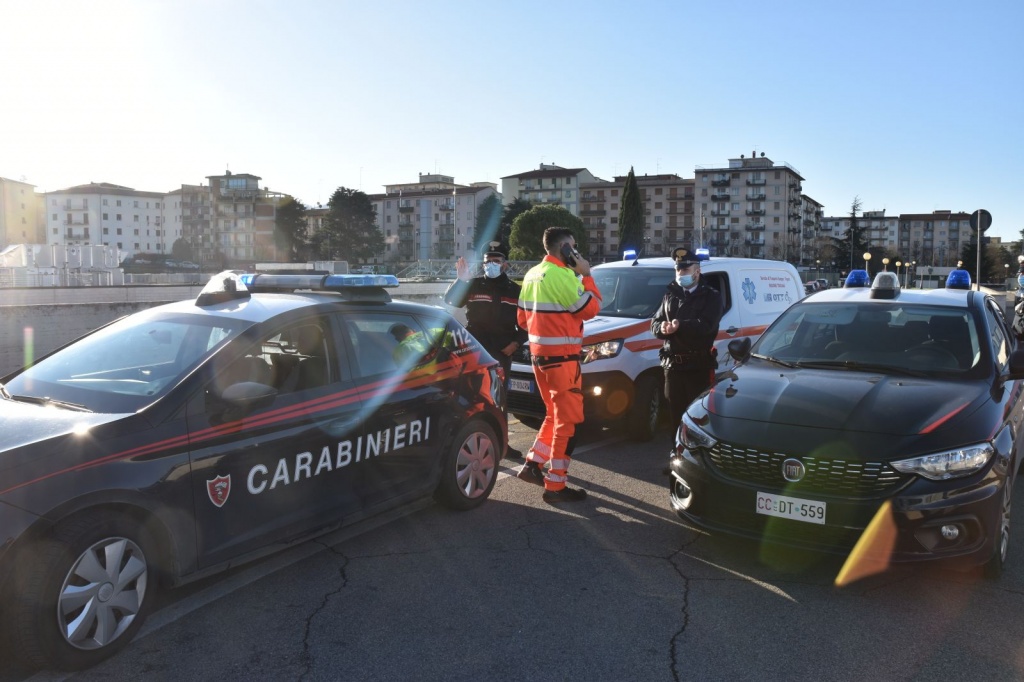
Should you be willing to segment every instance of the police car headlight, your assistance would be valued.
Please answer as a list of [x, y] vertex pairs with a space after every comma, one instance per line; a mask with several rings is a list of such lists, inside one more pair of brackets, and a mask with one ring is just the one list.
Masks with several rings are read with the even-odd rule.
[[954, 450], [931, 454], [915, 458], [892, 462], [892, 466], [902, 473], [919, 475], [932, 480], [944, 480], [966, 476], [981, 470], [991, 460], [995, 451], [991, 444], [983, 443]]
[[582, 360], [582, 364], [586, 364], [598, 360], [616, 357], [622, 349], [623, 343], [622, 338], [617, 340], [607, 341], [595, 344], [583, 345], [581, 349]]
[[699, 448], [710, 449], [716, 445], [717, 441], [699, 426], [695, 422], [689, 415], [684, 413], [683, 417], [677, 432], [677, 444], [681, 444], [687, 449], [691, 451]]

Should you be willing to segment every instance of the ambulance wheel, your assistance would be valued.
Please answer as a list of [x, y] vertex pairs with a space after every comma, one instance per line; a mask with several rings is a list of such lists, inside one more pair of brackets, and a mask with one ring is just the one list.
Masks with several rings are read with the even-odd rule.
[[94, 665], [125, 647], [141, 626], [154, 600], [155, 569], [146, 551], [153, 546], [141, 525], [122, 514], [111, 511], [84, 514], [59, 524], [49, 537], [37, 544], [25, 558], [30, 567], [16, 597], [12, 615], [18, 623], [15, 634], [19, 655], [30, 665], [65, 670], [80, 670]]
[[657, 376], [650, 374], [640, 378], [636, 385], [632, 407], [626, 418], [627, 433], [632, 440], [644, 442], [651, 440], [657, 429], [662, 399], [661, 382]]
[[444, 462], [441, 480], [435, 492], [435, 499], [444, 506], [459, 510], [467, 510], [480, 505], [487, 499], [496, 483], [500, 456], [500, 443], [490, 426], [479, 420], [474, 420], [463, 426], [456, 435]]

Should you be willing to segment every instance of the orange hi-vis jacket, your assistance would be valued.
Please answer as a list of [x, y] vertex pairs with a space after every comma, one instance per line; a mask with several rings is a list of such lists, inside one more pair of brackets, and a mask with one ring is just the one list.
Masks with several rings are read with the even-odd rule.
[[518, 303], [518, 322], [520, 327], [528, 332], [531, 356], [578, 356], [581, 351], [583, 332], [583, 322], [594, 317], [601, 307], [601, 295], [592, 277], [584, 277], [581, 282], [573, 271], [556, 258], [547, 255], [540, 263], [529, 270], [524, 279]]

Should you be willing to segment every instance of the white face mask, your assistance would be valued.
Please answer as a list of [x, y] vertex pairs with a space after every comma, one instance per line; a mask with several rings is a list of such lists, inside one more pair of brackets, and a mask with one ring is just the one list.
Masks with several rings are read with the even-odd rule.
[[483, 266], [485, 276], [491, 278], [495, 278], [501, 275], [502, 264], [498, 263], [488, 262]]

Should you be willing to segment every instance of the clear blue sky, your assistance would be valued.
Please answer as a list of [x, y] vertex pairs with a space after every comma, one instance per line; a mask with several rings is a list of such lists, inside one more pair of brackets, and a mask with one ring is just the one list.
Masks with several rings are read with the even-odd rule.
[[987, 208], [995, 216], [991, 234], [1017, 240], [1024, 225], [1024, 201], [1021, 197], [1024, 106], [1024, 3], [1020, 0], [941, 1], [673, 2], [465, 2], [146, 0], [0, 0], [3, 104], [0, 109], [0, 176], [25, 179], [45, 191], [100, 180], [152, 191], [167, 191], [229, 169], [261, 176], [265, 185], [310, 203], [325, 201], [338, 185], [379, 193], [385, 184], [416, 181], [419, 171], [454, 175], [457, 182], [491, 181], [547, 163], [586, 168], [606, 180], [633, 167], [639, 173], [671, 172], [692, 178], [695, 166], [723, 166], [728, 158], [756, 151], [801, 171], [805, 193], [825, 205], [825, 215], [845, 215], [855, 195], [866, 208], [898, 213]]

